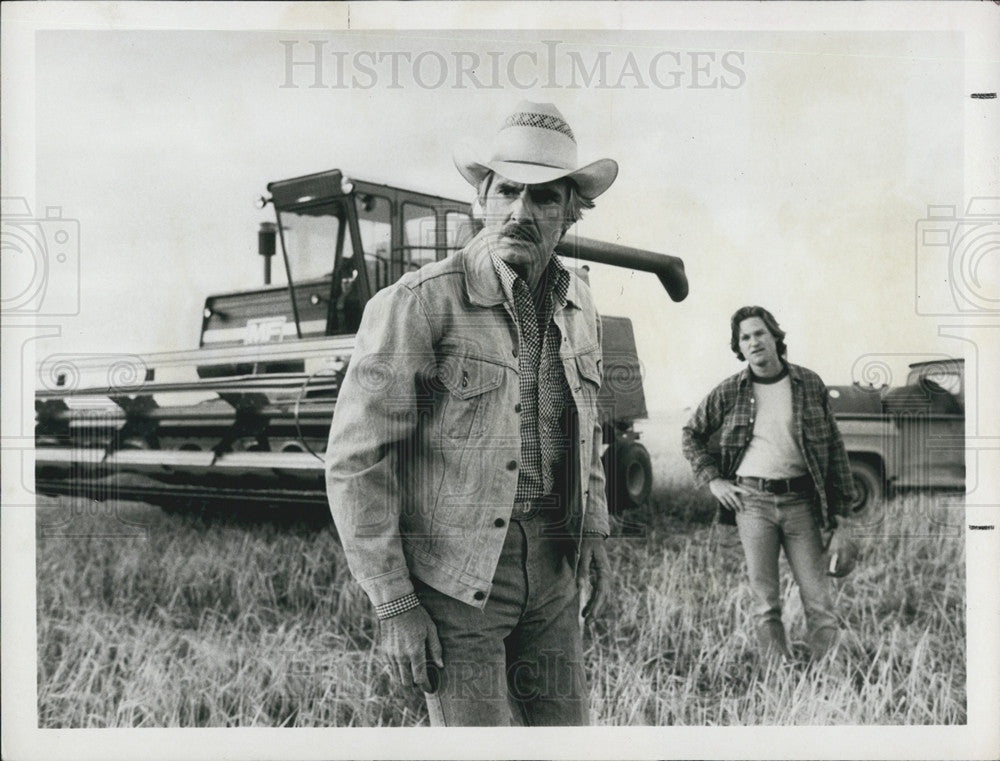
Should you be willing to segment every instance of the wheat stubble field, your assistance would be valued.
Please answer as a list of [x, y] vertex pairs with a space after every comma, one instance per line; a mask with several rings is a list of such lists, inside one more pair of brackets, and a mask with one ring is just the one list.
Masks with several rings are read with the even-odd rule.
[[[37, 517], [38, 714], [40, 727], [404, 726], [427, 723], [421, 696], [395, 688], [375, 647], [377, 625], [366, 598], [350, 576], [330, 527], [200, 518], [167, 514], [139, 503], [100, 505], [62, 498], [40, 500]], [[964, 512], [954, 496], [910, 495], [893, 499], [882, 515], [854, 528], [866, 552], [862, 565], [836, 587], [846, 634], [835, 664], [806, 665], [802, 610], [783, 561], [786, 618], [799, 662], [764, 673], [757, 667], [748, 625], [749, 593], [739, 547], [732, 535], [712, 524], [710, 500], [691, 487], [681, 462], [657, 445], [658, 429], [647, 424], [657, 481], [652, 507], [630, 516], [620, 535], [608, 542], [616, 586], [602, 621], [584, 634], [594, 722], [603, 725], [882, 725], [961, 724], [966, 721]]]

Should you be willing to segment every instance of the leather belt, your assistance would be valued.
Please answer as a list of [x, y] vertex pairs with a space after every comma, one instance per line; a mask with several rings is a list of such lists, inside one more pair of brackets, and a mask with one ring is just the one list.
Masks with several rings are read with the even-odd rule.
[[812, 491], [813, 483], [811, 476], [807, 474], [787, 479], [768, 479], [755, 477], [741, 476], [736, 476], [736, 483], [751, 486], [761, 491], [772, 494], [779, 495], [790, 493], [802, 493]]

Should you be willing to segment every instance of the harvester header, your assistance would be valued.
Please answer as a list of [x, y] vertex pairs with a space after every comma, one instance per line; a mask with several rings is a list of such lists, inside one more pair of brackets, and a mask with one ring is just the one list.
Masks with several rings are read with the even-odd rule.
[[[269, 183], [261, 206], [273, 205], [276, 219], [262, 223], [258, 234], [259, 252], [264, 260], [263, 288], [207, 296], [203, 310], [199, 348], [188, 352], [131, 356], [127, 383], [116, 383], [116, 368], [62, 357], [41, 362], [36, 400], [36, 480], [39, 493], [139, 499], [170, 507], [221, 500], [270, 504], [306, 503], [325, 505], [322, 456], [339, 389], [366, 303], [376, 293], [409, 272], [461, 249], [482, 227], [466, 202], [349, 178], [338, 169]], [[618, 317], [605, 317], [605, 371], [617, 380], [601, 391], [610, 489], [622, 505], [642, 503], [648, 495], [651, 478], [648, 455], [638, 442], [632, 421], [647, 416], [631, 321]], [[557, 253], [570, 259], [614, 265], [656, 274], [674, 301], [683, 300], [688, 288], [682, 261], [676, 257], [572, 236], [557, 247]], [[271, 284], [271, 260], [281, 250], [284, 283]], [[60, 373], [54, 366], [74, 368]]]

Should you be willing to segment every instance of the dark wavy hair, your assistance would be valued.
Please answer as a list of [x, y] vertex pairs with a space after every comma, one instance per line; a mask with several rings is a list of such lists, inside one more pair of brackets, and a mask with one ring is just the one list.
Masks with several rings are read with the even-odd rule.
[[743, 306], [732, 315], [731, 322], [731, 348], [741, 362], [746, 359], [739, 348], [739, 339], [740, 323], [748, 318], [757, 317], [761, 319], [771, 334], [776, 340], [776, 347], [779, 357], [784, 358], [787, 352], [787, 347], [784, 340], [786, 334], [780, 327], [774, 316], [766, 309], [760, 306]]

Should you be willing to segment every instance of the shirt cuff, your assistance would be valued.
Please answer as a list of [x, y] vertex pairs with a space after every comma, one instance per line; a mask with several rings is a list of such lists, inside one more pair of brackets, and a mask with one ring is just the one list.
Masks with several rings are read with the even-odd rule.
[[415, 593], [411, 593], [404, 596], [376, 606], [375, 610], [377, 618], [381, 620], [387, 619], [401, 614], [412, 609], [420, 606], [420, 601]]
[[706, 487], [714, 480], [718, 478], [725, 478], [717, 467], [713, 465], [703, 467], [696, 472], [695, 479], [699, 486]]

